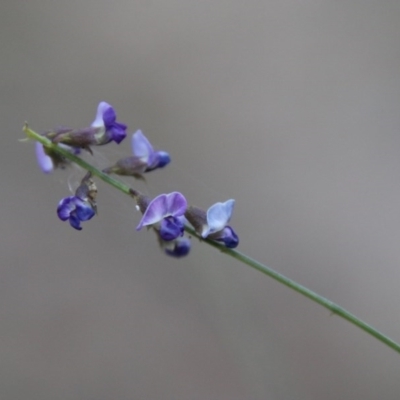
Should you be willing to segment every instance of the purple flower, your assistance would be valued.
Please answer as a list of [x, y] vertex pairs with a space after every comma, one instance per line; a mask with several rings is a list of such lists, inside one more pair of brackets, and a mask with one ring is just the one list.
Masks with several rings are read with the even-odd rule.
[[63, 221], [69, 220], [70, 225], [77, 230], [81, 230], [80, 222], [86, 221], [91, 219], [95, 215], [95, 211], [89, 201], [85, 201], [80, 198], [76, 196], [69, 196], [61, 200], [58, 205], [57, 210], [58, 217]]
[[143, 179], [143, 173], [151, 171], [157, 168], [162, 168], [170, 162], [170, 157], [168, 153], [163, 151], [155, 151], [150, 143], [140, 130], [132, 135], [132, 139], [131, 141], [133, 156], [126, 157], [119, 160], [114, 165], [103, 170], [103, 172], [110, 174], [111, 173], [124, 176], [132, 176], [138, 179]]
[[118, 144], [126, 137], [126, 132], [127, 126], [124, 124], [116, 122], [116, 113], [112, 106], [105, 102], [100, 102], [98, 106], [95, 120], [92, 122], [91, 127], [96, 128], [97, 132], [94, 134], [97, 140], [97, 144], [105, 144], [114, 141]]
[[189, 254], [191, 246], [191, 242], [189, 238], [185, 237], [179, 237], [172, 242], [172, 246], [165, 247], [164, 252], [168, 255], [178, 258], [183, 257]]
[[169, 154], [164, 151], [154, 151], [153, 147], [149, 141], [144, 135], [141, 130], [139, 130], [133, 134], [131, 143], [134, 156], [138, 158], [147, 165], [145, 172], [148, 172], [157, 168], [162, 168], [168, 164], [171, 160]]
[[[65, 158], [60, 154], [48, 148], [45, 148], [41, 143], [37, 142], [35, 144], [35, 149], [37, 161], [39, 166], [44, 173], [49, 173], [53, 171], [56, 167], [64, 168], [71, 163]], [[69, 151], [74, 154], [79, 154], [80, 149], [61, 144], [58, 144]]]
[[112, 106], [105, 102], [100, 102], [98, 106], [95, 120], [92, 122], [91, 126], [79, 129], [72, 129], [62, 127], [46, 133], [46, 136], [54, 142], [52, 143], [63, 143], [71, 146], [85, 149], [91, 153], [90, 145], [103, 145], [114, 141], [119, 144], [126, 136], [127, 125], [116, 122], [116, 113]]
[[203, 238], [207, 238], [221, 242], [227, 247], [234, 248], [239, 244], [239, 238], [232, 228], [228, 225], [234, 209], [235, 200], [231, 199], [223, 203], [219, 202], [213, 205], [205, 212], [202, 210], [195, 207], [190, 207], [185, 214], [185, 216], [195, 229]]
[[97, 194], [97, 189], [95, 184], [91, 177], [91, 173], [89, 171], [82, 180], [80, 185], [77, 189], [74, 196], [70, 196], [62, 199], [59, 203], [57, 209], [58, 217], [63, 221], [69, 220], [70, 225], [77, 230], [81, 230], [80, 222], [90, 220], [95, 215], [97, 211], [95, 199]]
[[139, 230], [144, 226], [153, 226], [159, 234], [161, 239], [167, 241], [173, 240], [183, 234], [184, 226], [184, 218], [183, 216], [187, 207], [187, 202], [184, 196], [178, 192], [173, 192], [168, 194], [162, 194], [150, 201], [145, 210], [142, 218], [136, 229]]

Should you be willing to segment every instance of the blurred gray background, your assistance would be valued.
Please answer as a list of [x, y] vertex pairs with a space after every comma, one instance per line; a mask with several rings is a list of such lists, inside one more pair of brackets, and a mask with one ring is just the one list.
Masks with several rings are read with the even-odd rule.
[[[37, 169], [32, 143], [19, 143], [25, 119], [37, 132], [60, 125], [84, 127], [93, 121], [98, 101], [109, 101], [132, 132], [140, 127], [155, 146], [171, 152], [172, 165], [148, 175], [148, 184], [127, 182], [152, 195], [179, 189], [190, 202], [204, 208], [232, 197], [237, 201], [232, 224], [242, 239], [239, 249], [336, 302], [400, 341], [400, 44], [400, 1], [256, 1], [115, 0], [29, 1], [3, 0], [0, 7], [0, 65], [2, 141], [1, 149], [0, 334], [0, 399], [230, 399], [316, 399], [399, 399], [400, 355], [312, 302], [204, 244], [194, 241], [190, 257], [176, 261], [161, 254], [152, 233], [134, 231], [139, 219], [130, 198], [99, 182], [99, 214], [78, 232], [56, 218], [56, 204], [83, 175], [75, 168], [45, 176]], [[99, 149], [93, 162], [102, 167], [131, 152], [129, 141]]]

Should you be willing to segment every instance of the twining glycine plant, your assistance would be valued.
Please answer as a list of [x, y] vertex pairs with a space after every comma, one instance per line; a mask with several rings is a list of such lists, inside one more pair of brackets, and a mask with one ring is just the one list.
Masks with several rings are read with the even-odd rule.
[[86, 151], [93, 155], [91, 147], [104, 145], [114, 142], [119, 144], [127, 137], [127, 126], [117, 121], [117, 116], [113, 107], [105, 102], [100, 102], [94, 121], [87, 128], [75, 129], [62, 127], [40, 134], [36, 133], [25, 124], [23, 129], [29, 139], [36, 140], [35, 149], [37, 161], [42, 171], [47, 174], [57, 169], [64, 169], [73, 162], [87, 171], [75, 193], [60, 200], [56, 209], [59, 220], [68, 221], [72, 228], [82, 230], [81, 223], [91, 220], [97, 213], [97, 189], [93, 177], [97, 177], [131, 197], [135, 202], [136, 209], [140, 211], [142, 216], [136, 228], [139, 232], [145, 227], [154, 231], [160, 247], [165, 254], [179, 259], [189, 254], [191, 246], [190, 237], [196, 237], [201, 241], [218, 249], [222, 252], [259, 271], [303, 295], [353, 324], [400, 353], [400, 345], [379, 331], [338, 305], [290, 279], [261, 263], [236, 250], [239, 243], [239, 237], [229, 223], [234, 209], [235, 200], [231, 199], [213, 204], [206, 210], [188, 204], [183, 194], [174, 188], [168, 193], [159, 194], [152, 198], [145, 195], [111, 176], [112, 175], [131, 176], [137, 179], [144, 179], [144, 175], [154, 170], [166, 167], [171, 160], [167, 151], [155, 150], [142, 131], [138, 130], [131, 137], [131, 155], [123, 158], [101, 171], [79, 157], [82, 151]]
[[[207, 212], [193, 206], [188, 207], [187, 200], [181, 192], [173, 192], [166, 194], [161, 194], [152, 199], [142, 194], [138, 190], [131, 189], [131, 194], [143, 216], [137, 227], [137, 231], [146, 226], [153, 229], [157, 236], [159, 244], [166, 254], [175, 257], [182, 257], [189, 254], [191, 243], [184, 230], [186, 224], [190, 223], [199, 235], [203, 238], [208, 238], [222, 243], [228, 248], [235, 248], [239, 242], [238, 236], [231, 227], [227, 225], [232, 215], [235, 201], [231, 199], [223, 203], [218, 202], [209, 208]], [[71, 154], [78, 155], [82, 149], [92, 154], [91, 146], [105, 145], [114, 141], [119, 145], [127, 135], [127, 126], [117, 121], [117, 115], [112, 106], [105, 102], [101, 102], [98, 106], [95, 119], [89, 127], [79, 129], [59, 128], [47, 132], [42, 135]], [[129, 176], [142, 180], [144, 174], [169, 165], [171, 159], [167, 151], [155, 150], [141, 130], [137, 130], [132, 136], [131, 141], [132, 155], [120, 159], [113, 165], [104, 169], [102, 173]], [[82, 230], [81, 222], [90, 220], [97, 212], [95, 198], [98, 193], [91, 173], [87, 173], [83, 179], [74, 196], [65, 197], [58, 203], [57, 214], [62, 221], [69, 221], [70, 225], [77, 230]], [[52, 172], [56, 168], [64, 168], [69, 164], [70, 160], [52, 148], [36, 142], [36, 155], [39, 166], [44, 173]]]

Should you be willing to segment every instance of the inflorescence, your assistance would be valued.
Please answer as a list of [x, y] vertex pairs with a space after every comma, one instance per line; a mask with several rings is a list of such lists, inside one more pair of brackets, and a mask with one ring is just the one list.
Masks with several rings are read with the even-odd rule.
[[[183, 194], [177, 191], [166, 194], [161, 194], [152, 199], [131, 188], [131, 194], [136, 203], [136, 208], [142, 213], [142, 217], [136, 229], [140, 231], [143, 227], [152, 228], [156, 234], [160, 246], [166, 254], [175, 257], [186, 256], [190, 251], [191, 244], [190, 240], [185, 234], [185, 226], [190, 224], [201, 238], [207, 238], [218, 242], [229, 248], [236, 248], [240, 240], [232, 227], [228, 225], [233, 212], [235, 200], [231, 199], [224, 202], [217, 202], [206, 211], [194, 206], [188, 206], [187, 201]], [[42, 134], [53, 143], [57, 144], [72, 154], [78, 155], [83, 149], [92, 154], [91, 146], [105, 145], [113, 141], [120, 145], [127, 135], [127, 126], [116, 121], [117, 117], [115, 111], [112, 106], [105, 102], [101, 102], [98, 106], [95, 119], [90, 126], [82, 129], [58, 128]], [[141, 130], [137, 130], [131, 137], [132, 155], [119, 160], [113, 165], [103, 170], [104, 173], [125, 176], [131, 176], [137, 179], [144, 179], [143, 174], [164, 167], [170, 163], [171, 159], [167, 151], [155, 150]], [[57, 209], [57, 215], [63, 221], [69, 221], [70, 225], [77, 230], [82, 230], [81, 222], [88, 221], [97, 214], [96, 196], [97, 190], [92, 174], [88, 171], [74, 195], [63, 198], [59, 203]], [[45, 173], [49, 173], [58, 168], [63, 169], [70, 164], [70, 160], [51, 148], [36, 141], [36, 157], [41, 170]]]

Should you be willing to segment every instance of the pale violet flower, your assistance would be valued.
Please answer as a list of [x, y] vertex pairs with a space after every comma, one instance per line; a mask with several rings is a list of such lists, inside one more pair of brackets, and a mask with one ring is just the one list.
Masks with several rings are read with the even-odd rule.
[[131, 142], [133, 155], [142, 161], [147, 166], [145, 172], [153, 170], [157, 168], [161, 168], [167, 165], [171, 161], [170, 157], [168, 153], [164, 151], [155, 151], [153, 147], [149, 141], [142, 132], [141, 130], [137, 130], [132, 136], [132, 140]]
[[168, 194], [161, 194], [149, 202], [144, 212], [141, 220], [136, 229], [140, 230], [145, 226], [153, 226], [159, 234], [162, 240], [166, 241], [170, 241], [175, 239], [183, 234], [184, 226], [184, 216], [187, 206], [187, 202], [184, 196], [178, 192], [173, 192]]

